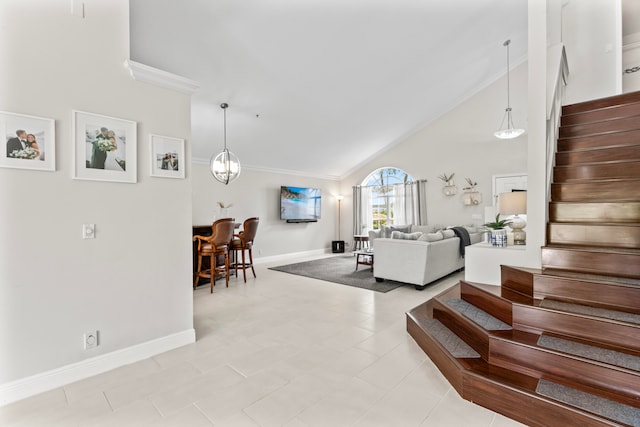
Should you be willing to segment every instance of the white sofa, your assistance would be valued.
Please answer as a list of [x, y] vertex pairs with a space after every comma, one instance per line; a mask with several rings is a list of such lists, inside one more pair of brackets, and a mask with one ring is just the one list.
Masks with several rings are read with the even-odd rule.
[[[382, 281], [386, 279], [407, 283], [415, 285], [416, 289], [423, 290], [426, 285], [451, 273], [464, 268], [464, 259], [460, 253], [460, 238], [455, 235], [452, 230], [446, 230], [442, 235], [442, 239], [430, 241], [418, 240], [409, 240], [389, 238], [374, 238], [373, 243], [375, 257], [373, 269], [373, 274], [377, 281]], [[477, 243], [482, 240], [482, 233], [469, 232], [471, 244]], [[429, 233], [430, 236], [434, 236], [438, 233]]]

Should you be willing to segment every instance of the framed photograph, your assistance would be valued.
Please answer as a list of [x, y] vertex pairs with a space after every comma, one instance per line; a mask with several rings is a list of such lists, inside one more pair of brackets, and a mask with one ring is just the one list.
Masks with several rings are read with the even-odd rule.
[[74, 157], [73, 178], [78, 179], [131, 183], [135, 183], [137, 179], [137, 122], [105, 116], [97, 114], [78, 111], [73, 110]]
[[155, 177], [176, 178], [185, 179], [185, 173], [186, 163], [184, 160], [184, 139], [174, 138], [152, 134], [150, 137], [150, 147], [151, 171], [150, 175]]
[[49, 171], [55, 171], [55, 121], [51, 119], [13, 113], [5, 112], [0, 112], [0, 132], [3, 136], [5, 148], [0, 156], [0, 166], [10, 168], [31, 169]]

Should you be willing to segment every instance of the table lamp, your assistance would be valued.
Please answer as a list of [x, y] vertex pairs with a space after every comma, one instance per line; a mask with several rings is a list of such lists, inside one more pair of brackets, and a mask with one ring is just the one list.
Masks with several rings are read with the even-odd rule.
[[526, 214], [527, 202], [527, 195], [526, 191], [513, 191], [515, 192], [501, 193], [499, 196], [499, 213], [502, 215], [514, 215], [509, 226], [513, 231], [515, 245], [526, 245], [526, 233], [524, 229], [526, 226], [526, 221], [518, 214]]

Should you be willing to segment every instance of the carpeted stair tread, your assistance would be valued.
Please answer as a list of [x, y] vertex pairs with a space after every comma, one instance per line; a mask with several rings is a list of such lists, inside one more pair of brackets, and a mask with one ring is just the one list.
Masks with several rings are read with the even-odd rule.
[[453, 332], [436, 319], [422, 319], [418, 321], [422, 327], [430, 333], [432, 337], [436, 339], [454, 358], [480, 358], [480, 354], [478, 353]]
[[640, 427], [640, 409], [609, 400], [565, 386], [541, 379], [535, 391], [539, 394], [601, 416], [628, 425], [636, 427]]
[[445, 301], [448, 306], [454, 309], [487, 330], [512, 330], [511, 326], [494, 317], [488, 313], [462, 299], [450, 299]]
[[638, 371], [640, 372], [640, 357], [635, 356], [628, 354], [598, 347], [584, 344], [573, 341], [546, 335], [542, 335], [538, 340], [538, 345], [547, 348], [605, 363], [611, 365]]
[[546, 269], [543, 275], [550, 276], [554, 276], [589, 281], [612, 283], [623, 285], [635, 286], [640, 287], [640, 279], [627, 278], [623, 277], [605, 276], [601, 275], [568, 271], [551, 269]]
[[576, 314], [586, 315], [629, 323], [640, 325], [640, 315], [631, 313], [599, 308], [576, 304], [575, 304], [546, 298], [540, 303], [540, 307], [550, 309]]

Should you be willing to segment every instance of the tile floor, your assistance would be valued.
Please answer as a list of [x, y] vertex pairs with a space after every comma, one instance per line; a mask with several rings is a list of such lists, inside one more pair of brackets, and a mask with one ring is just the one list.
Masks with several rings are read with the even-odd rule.
[[232, 279], [228, 289], [218, 285], [212, 295], [205, 285], [194, 292], [194, 320], [198, 339], [196, 343], [0, 408], [0, 425], [13, 427], [56, 426], [178, 426], [182, 427], [217, 426], [364, 426], [505, 427], [522, 425], [496, 413], [462, 400], [405, 330], [405, 312], [457, 282], [463, 274], [448, 277], [420, 292], [408, 285], [384, 294], [268, 270], [269, 265], [257, 265], [258, 279]]

